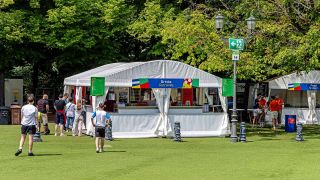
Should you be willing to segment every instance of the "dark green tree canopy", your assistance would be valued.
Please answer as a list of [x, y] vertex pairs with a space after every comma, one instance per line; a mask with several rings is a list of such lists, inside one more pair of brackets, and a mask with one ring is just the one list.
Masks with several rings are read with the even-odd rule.
[[47, 83], [56, 86], [61, 85], [63, 78], [81, 71], [95, 67], [102, 64], [121, 61], [143, 61], [153, 59], [170, 59], [183, 62], [226, 78], [232, 74], [231, 53], [226, 44], [216, 32], [214, 18], [220, 12], [225, 18], [225, 24], [222, 34], [225, 38], [232, 37], [245, 37], [247, 31], [245, 19], [252, 15], [258, 20], [254, 37], [247, 42], [246, 48], [240, 55], [238, 72], [240, 80], [261, 81], [277, 76], [287, 74], [294, 71], [319, 69], [320, 47], [320, 2], [315, 0], [257, 0], [237, 1], [215, 0], [180, 0], [176, 1], [164, 0], [147, 0], [143, 1], [133, 0], [80, 0], [0, 0], [0, 71], [4, 72], [24, 66], [33, 68], [22, 72], [33, 74], [34, 77], [32, 81], [35, 91], [39, 74], [55, 80]]

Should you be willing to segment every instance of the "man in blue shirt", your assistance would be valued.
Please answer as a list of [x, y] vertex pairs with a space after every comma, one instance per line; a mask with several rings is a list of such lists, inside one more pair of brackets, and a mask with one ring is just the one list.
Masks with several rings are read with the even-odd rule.
[[[93, 113], [91, 120], [93, 127], [95, 127], [96, 145], [96, 153], [103, 152], [104, 143], [105, 135], [105, 127], [109, 125], [111, 121], [111, 117], [110, 116], [107, 112], [103, 110], [104, 105], [101, 101], [97, 110], [97, 111]], [[94, 120], [95, 117], [95, 122]]]

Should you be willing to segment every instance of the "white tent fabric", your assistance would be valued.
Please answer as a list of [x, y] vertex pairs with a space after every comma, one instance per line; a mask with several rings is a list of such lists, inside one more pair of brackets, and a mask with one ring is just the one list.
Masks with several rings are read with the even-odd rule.
[[[64, 86], [90, 86], [90, 77], [106, 77], [105, 87], [132, 87], [132, 79], [145, 78], [186, 78], [199, 79], [199, 87], [215, 87], [221, 89], [222, 87], [222, 79], [206, 72], [180, 62], [168, 60], [154, 60], [156, 61], [125, 63], [118, 63], [108, 64], [64, 79]], [[170, 119], [168, 114], [170, 102], [170, 93], [171, 89], [153, 89], [157, 101], [160, 114], [153, 115], [152, 119], [158, 118], [155, 129], [154, 127], [154, 121], [142, 123], [145, 126], [142, 126], [128, 122], [126, 125], [138, 126], [140, 127], [132, 127], [132, 129], [139, 129], [140, 132], [128, 132], [127, 129], [122, 129], [117, 126], [117, 122], [114, 123], [115, 133], [120, 137], [135, 137], [135, 133], [138, 137], [142, 137], [149, 136], [147, 137], [160, 136], [172, 136], [172, 125], [175, 119]], [[212, 118], [204, 118], [208, 121], [214, 123], [213, 121], [223, 121], [223, 124], [228, 125], [228, 118]], [[128, 116], [115, 115], [117, 119], [127, 119], [136, 122], [137, 115]], [[87, 119], [87, 133], [92, 134], [93, 130], [90, 119]], [[224, 117], [227, 117], [225, 99], [220, 96], [224, 111]], [[92, 101], [93, 111], [94, 111], [98, 101], [96, 97], [92, 97]], [[195, 120], [202, 118], [198, 116], [198, 119], [194, 119], [194, 123], [201, 123]], [[150, 133], [150, 127], [152, 127], [153, 134], [151, 136]], [[220, 128], [220, 126], [213, 126], [216, 128]], [[146, 128], [143, 130], [140, 128]]]
[[64, 86], [64, 94], [67, 93], [70, 95], [72, 90], [71, 88], [73, 87], [69, 86]]
[[[308, 83], [319, 84], [320, 82], [320, 71], [318, 70], [314, 70], [309, 72], [304, 71], [300, 72], [292, 73], [288, 75], [277, 78], [269, 81], [269, 95], [272, 94], [271, 91], [277, 89], [288, 89], [288, 84], [295, 83]], [[316, 109], [316, 92], [314, 91], [307, 91], [308, 101], [308, 115], [305, 115], [305, 113], [301, 113], [298, 115], [300, 119], [304, 119], [300, 122], [305, 122], [309, 124], [318, 123]], [[286, 110], [286, 112], [291, 112], [291, 111]], [[292, 113], [297, 112], [292, 110]]]
[[154, 133], [157, 134], [159, 136], [172, 136], [172, 129], [170, 125], [168, 115], [170, 100], [170, 95], [171, 89], [165, 88], [154, 88], [152, 90], [156, 98], [158, 107], [160, 112], [160, 114], [158, 122], [157, 131]]
[[90, 86], [90, 77], [106, 77], [106, 86], [115, 87], [132, 87], [132, 79], [143, 78], [194, 78], [192, 79], [200, 78], [200, 87], [222, 87], [222, 79], [206, 72], [198, 69], [186, 64], [180, 62], [168, 60], [157, 60], [153, 61], [145, 62], [121, 63], [117, 63], [109, 64], [84, 72], [64, 79], [64, 85], [81, 86]]
[[222, 105], [223, 112], [227, 112], [227, 107], [228, 109], [227, 105], [228, 107], [228, 101], [226, 96], [225, 98], [222, 94], [222, 88], [218, 88], [219, 97], [221, 102], [221, 107]]
[[75, 102], [78, 102], [78, 100], [82, 100], [82, 88], [83, 87], [79, 86], [77, 88], [76, 86], [76, 91]]
[[308, 121], [309, 119], [312, 123], [313, 124], [317, 122], [316, 115], [316, 91], [307, 91], [308, 95], [308, 105], [309, 109], [308, 116]]
[[269, 81], [269, 89], [288, 89], [288, 84], [293, 83], [320, 83], [320, 71], [316, 70], [308, 72], [303, 71], [298, 73], [294, 73], [284, 76], [274, 79]]

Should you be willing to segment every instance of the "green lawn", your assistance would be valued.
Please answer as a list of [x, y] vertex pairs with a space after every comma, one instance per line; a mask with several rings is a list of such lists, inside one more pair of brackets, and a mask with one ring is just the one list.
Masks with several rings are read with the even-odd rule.
[[295, 134], [284, 133], [282, 129], [276, 133], [266, 129], [249, 130], [248, 137], [248, 143], [230, 143], [228, 138], [184, 138], [185, 142], [179, 143], [163, 138], [137, 139], [117, 139], [112, 142], [107, 142], [107, 152], [96, 154], [93, 139], [87, 136], [79, 137], [66, 136], [68, 137], [41, 136], [45, 142], [35, 143], [34, 148], [35, 157], [27, 157], [27, 143], [23, 152], [18, 158], [14, 156], [20, 136], [19, 132], [20, 126], [0, 126], [0, 179], [99, 179], [219, 179], [316, 179], [320, 179], [320, 126], [304, 127], [304, 142], [294, 142]]

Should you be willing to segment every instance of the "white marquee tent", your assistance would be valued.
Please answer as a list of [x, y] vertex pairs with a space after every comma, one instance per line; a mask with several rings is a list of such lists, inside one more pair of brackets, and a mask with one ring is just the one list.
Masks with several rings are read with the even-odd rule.
[[[274, 79], [269, 81], [269, 95], [280, 95], [280, 97], [287, 99], [287, 103], [291, 106], [283, 108], [282, 117], [282, 123], [284, 123], [284, 115], [296, 115], [298, 121], [308, 124], [312, 124], [319, 123], [320, 113], [320, 109], [315, 108], [317, 103], [318, 105], [319, 98], [317, 98], [317, 91], [313, 90], [309, 90], [306, 92], [288, 91], [288, 84], [295, 83], [303, 83], [316, 84], [320, 84], [320, 71], [316, 70], [308, 72], [305, 71], [294, 73]], [[304, 104], [308, 107], [300, 107], [298, 106]]]
[[[199, 87], [205, 88], [205, 94], [208, 95], [208, 87], [214, 87], [219, 89], [219, 95], [221, 104], [224, 112], [216, 113], [201, 113], [197, 114], [187, 113], [175, 113], [170, 111], [170, 95], [171, 89], [165, 88], [158, 88], [152, 89], [157, 102], [158, 110], [152, 113], [134, 114], [126, 114], [112, 113], [113, 127], [113, 136], [117, 138], [157, 137], [162, 136], [171, 136], [174, 122], [178, 120], [181, 124], [181, 130], [182, 136], [187, 137], [212, 136], [224, 136], [229, 134], [229, 120], [226, 112], [227, 110], [226, 98], [222, 96], [222, 79], [206, 72], [180, 62], [168, 60], [154, 60], [156, 61], [143, 62], [121, 63], [114, 63], [95, 68], [70, 77], [65, 78], [64, 82], [65, 88], [65, 92], [71, 92], [72, 87], [76, 87], [76, 99], [81, 99], [81, 88], [84, 86], [90, 86], [90, 77], [105, 77], [106, 95], [110, 87], [132, 87], [132, 79], [145, 78], [186, 78], [199, 79]], [[104, 101], [105, 97], [92, 97], [92, 106], [94, 112], [97, 102]], [[87, 116], [87, 133], [92, 133], [90, 118], [90, 110]], [[209, 103], [212, 104], [212, 100], [207, 95]]]

